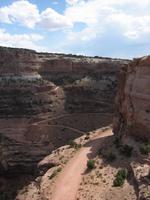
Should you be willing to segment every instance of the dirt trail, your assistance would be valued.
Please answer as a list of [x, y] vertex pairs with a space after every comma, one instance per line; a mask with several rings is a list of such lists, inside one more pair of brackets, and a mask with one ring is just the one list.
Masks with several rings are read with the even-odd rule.
[[112, 135], [112, 130], [108, 129], [110, 130], [108, 130], [104, 132], [100, 132], [98, 136], [94, 138], [87, 144], [78, 151], [75, 155], [68, 163], [58, 177], [56, 181], [56, 183], [51, 200], [74, 200], [76, 199], [76, 195], [81, 181], [82, 179], [82, 174], [86, 171], [86, 167], [87, 161], [88, 159], [93, 157], [99, 149], [103, 141], [103, 138], [108, 136]]

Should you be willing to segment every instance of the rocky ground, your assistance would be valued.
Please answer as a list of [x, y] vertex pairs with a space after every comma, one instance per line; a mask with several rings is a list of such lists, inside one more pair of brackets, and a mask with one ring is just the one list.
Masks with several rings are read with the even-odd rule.
[[[58, 199], [64, 200], [68, 199], [68, 193], [70, 200], [74, 199], [79, 200], [96, 200], [100, 199], [105, 200], [111, 199], [116, 200], [120, 199], [127, 200], [141, 200], [150, 198], [150, 179], [149, 175], [150, 167], [150, 156], [143, 154], [141, 149], [145, 143], [142, 143], [131, 138], [127, 138], [123, 143], [110, 133], [111, 129], [107, 128], [101, 129], [79, 138], [75, 140], [75, 143], [70, 143], [70, 145], [64, 146], [56, 150], [50, 155], [44, 158], [38, 165], [38, 171], [39, 175], [31, 179], [30, 182], [18, 190], [16, 200], [27, 200], [31, 199], [35, 200]], [[127, 173], [123, 183], [115, 188], [114, 181], [119, 170], [123, 170]], [[87, 166], [88, 160], [94, 160], [94, 166], [91, 170]], [[69, 174], [69, 173], [71, 173], [72, 179]], [[68, 175], [69, 175], [68, 180], [66, 180]], [[70, 184], [70, 191], [68, 187]]]

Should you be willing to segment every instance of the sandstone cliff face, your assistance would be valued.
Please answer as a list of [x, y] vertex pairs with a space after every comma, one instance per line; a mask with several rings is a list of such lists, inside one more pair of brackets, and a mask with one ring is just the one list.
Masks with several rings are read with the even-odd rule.
[[0, 48], [0, 117], [19, 116], [38, 114], [39, 113], [48, 111], [48, 106], [51, 101], [49, 91], [53, 88], [53, 84], [42, 79], [38, 73], [39, 63], [39, 59], [34, 51], [26, 50], [14, 49], [4, 48]]
[[120, 77], [118, 93], [116, 101], [117, 105], [116, 117], [114, 119], [114, 132], [117, 134], [130, 135], [138, 137], [144, 139], [149, 139], [150, 137], [150, 56], [149, 56], [134, 60], [130, 63], [128, 67], [122, 68], [122, 70], [120, 74]]
[[77, 137], [85, 132], [93, 130], [102, 126], [107, 125], [111, 122], [114, 109], [114, 99], [116, 91], [117, 81], [117, 75], [119, 70], [122, 65], [127, 65], [129, 61], [125, 60], [105, 58], [93, 58], [78, 56], [55, 54], [46, 54], [28, 50], [5, 48], [1, 47], [0, 50], [0, 167], [2, 174], [7, 173], [32, 172], [36, 165], [42, 158], [50, 153], [54, 149], [65, 144], [69, 140]]
[[65, 101], [65, 108], [67, 112], [110, 112], [114, 112], [114, 100], [116, 92], [117, 80], [117, 75], [122, 65], [127, 65], [129, 61], [127, 60], [104, 58], [91, 58], [79, 56], [57, 55], [41, 55], [40, 53], [39, 57], [41, 60], [41, 67], [39, 70], [40, 75], [44, 78], [62, 87], [64, 91], [66, 100]]

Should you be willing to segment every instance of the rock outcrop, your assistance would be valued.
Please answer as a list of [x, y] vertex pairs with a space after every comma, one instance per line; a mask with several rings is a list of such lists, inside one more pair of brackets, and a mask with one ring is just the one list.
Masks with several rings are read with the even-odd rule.
[[116, 102], [117, 111], [116, 109], [116, 115], [114, 119], [114, 132], [117, 134], [127, 135], [131, 135], [142, 139], [149, 139], [150, 137], [150, 56], [149, 56], [141, 58], [135, 59], [130, 63], [128, 67], [123, 67], [120, 74], [119, 87]]

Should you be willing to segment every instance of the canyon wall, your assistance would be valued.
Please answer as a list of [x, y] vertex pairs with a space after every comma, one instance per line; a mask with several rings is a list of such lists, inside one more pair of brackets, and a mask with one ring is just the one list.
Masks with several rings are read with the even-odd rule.
[[34, 51], [28, 50], [16, 49], [0, 48], [0, 117], [13, 117], [17, 116], [22, 117], [28, 115], [39, 114], [37, 113], [45, 112], [49, 109], [49, 105], [51, 102], [49, 91], [55, 86], [49, 82], [42, 79], [38, 73], [38, 69], [40, 65], [38, 57]]
[[95, 57], [97, 58], [89, 57], [58, 54], [39, 53], [30, 50], [7, 48], [1, 47], [0, 50], [0, 173], [3, 174], [27, 173], [32, 172], [38, 162], [45, 156], [49, 154], [52, 150], [65, 144], [71, 139], [73, 139], [85, 133], [107, 125], [111, 123], [114, 110], [114, 100], [116, 92], [117, 82], [117, 75], [121, 67], [127, 65], [129, 61], [127, 60], [105, 58]]
[[119, 135], [131, 135], [137, 138], [145, 139], [149, 139], [150, 137], [150, 56], [149, 56], [141, 58], [135, 59], [130, 63], [128, 67], [123, 67], [120, 73], [118, 92], [116, 100], [116, 112], [114, 120], [114, 132]]

